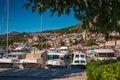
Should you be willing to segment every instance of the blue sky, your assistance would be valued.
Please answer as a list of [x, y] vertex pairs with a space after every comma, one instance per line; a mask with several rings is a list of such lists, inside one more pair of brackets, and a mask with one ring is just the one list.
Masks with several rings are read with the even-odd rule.
[[[31, 10], [32, 9], [27, 10], [24, 8], [23, 7], [23, 6], [25, 2], [25, 0], [9, 0], [10, 3], [8, 4], [10, 5], [9, 8], [10, 12], [9, 10], [9, 17], [10, 15], [9, 22], [9, 32], [15, 31], [20, 32], [37, 32], [41, 31], [41, 17], [37, 11], [33, 13]], [[71, 14], [69, 16], [65, 14], [59, 17], [58, 16], [57, 14], [54, 14], [52, 18], [50, 15], [50, 13], [48, 9], [42, 16], [42, 30], [49, 30], [58, 29], [74, 25], [79, 23], [81, 21], [78, 21], [78, 20], [74, 18], [73, 12], [71, 12]], [[6, 33], [6, 21], [7, 23], [6, 18], [6, 0], [0, 0], [0, 34]]]

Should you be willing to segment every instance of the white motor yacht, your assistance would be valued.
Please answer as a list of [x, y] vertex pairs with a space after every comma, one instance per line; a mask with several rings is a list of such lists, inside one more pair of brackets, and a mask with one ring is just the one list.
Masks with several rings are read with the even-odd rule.
[[1, 58], [0, 59], [0, 68], [12, 68], [14, 64], [15, 64], [19, 63], [20, 59], [26, 58], [25, 57], [26, 53], [16, 52], [18, 53], [15, 52], [11, 52], [13, 53], [6, 54]]
[[30, 53], [26, 54], [26, 55], [25, 59], [21, 59], [20, 62], [23, 66], [25, 68], [43, 68], [44, 65], [48, 59], [47, 54], [47, 52], [42, 50], [38, 50], [40, 51], [36, 51], [35, 53]]
[[108, 60], [117, 59], [117, 57], [115, 55], [115, 51], [111, 49], [95, 49], [94, 52], [93, 60]]
[[66, 68], [66, 64], [64, 60], [64, 54], [61, 54], [57, 52], [52, 52], [54, 53], [50, 53], [46, 54], [48, 55], [48, 61], [46, 62], [45, 69], [65, 69]]
[[86, 58], [86, 54], [79, 51], [74, 51], [73, 54], [73, 60], [71, 64], [69, 65], [71, 65], [71, 69], [85, 69], [87, 62]]

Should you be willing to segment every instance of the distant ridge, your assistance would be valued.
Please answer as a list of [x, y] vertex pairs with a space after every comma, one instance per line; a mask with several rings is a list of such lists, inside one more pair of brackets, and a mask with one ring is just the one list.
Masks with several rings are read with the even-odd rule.
[[20, 32], [12, 31], [14, 32], [10, 32], [9, 35], [15, 35], [20, 34]]
[[[15, 35], [20, 34], [20, 32], [14, 31], [10, 32], [9, 31], [8, 35]], [[2, 36], [4, 36], [8, 34], [6, 33], [4, 34], [0, 34]]]
[[[69, 34], [70, 33], [75, 33], [80, 32], [81, 33], [83, 31], [82, 24], [76, 24], [76, 25], [63, 28], [54, 30], [46, 30], [42, 32], [45, 33], [61, 33], [61, 34], [65, 33]], [[33, 33], [40, 33], [38, 32], [22, 32], [12, 31], [14, 32], [11, 32], [10, 31], [9, 36], [22, 34], [23, 33], [28, 33], [26, 34]], [[5, 36], [7, 34], [1, 34], [1, 36]]]

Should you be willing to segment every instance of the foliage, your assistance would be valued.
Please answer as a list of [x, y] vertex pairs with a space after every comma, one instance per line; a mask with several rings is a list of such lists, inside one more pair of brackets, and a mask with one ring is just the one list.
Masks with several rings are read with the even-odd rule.
[[120, 62], [116, 60], [113, 60], [109, 61], [93, 61], [88, 63], [87, 66], [87, 74], [88, 80], [120, 80], [120, 74], [119, 76], [120, 72]]
[[49, 49], [51, 46], [48, 44], [42, 44], [38, 43], [40, 44], [32, 44], [32, 47], [37, 47], [39, 49], [47, 49], [45, 48]]
[[65, 46], [65, 42], [61, 41], [60, 44], [61, 46]]
[[86, 28], [88, 32], [89, 31], [101, 33], [106, 35], [106, 41], [109, 37], [109, 32], [116, 31], [120, 33], [120, 0], [27, 0], [29, 1], [25, 3], [24, 7], [28, 9], [30, 7], [32, 8], [32, 12], [35, 12], [37, 10], [40, 14], [40, 15], [45, 12], [45, 11], [49, 9], [51, 14], [51, 16], [56, 12], [58, 13], [58, 17], [59, 16], [65, 13], [68, 15], [73, 11], [74, 12], [74, 16], [79, 20], [82, 21], [83, 24], [82, 25], [85, 30]]
[[87, 41], [87, 45], [89, 46], [96, 45], [95, 40], [94, 39], [90, 39], [88, 40]]
[[[16, 33], [18, 34], [13, 33], [9, 33], [8, 36], [8, 45], [11, 45], [15, 42], [21, 42], [26, 41], [27, 38], [30, 37], [28, 34], [23, 32], [24, 33]], [[6, 34], [4, 35], [0, 35], [0, 45], [4, 50], [6, 48], [7, 42], [7, 38]], [[26, 37], [23, 36], [27, 35], [26, 36]]]
[[61, 34], [67, 33], [67, 34], [79, 32], [81, 33], [83, 30], [82, 25], [78, 24], [77, 25], [66, 28], [63, 28], [59, 30], [57, 30], [54, 32], [63, 33]]
[[76, 45], [80, 43], [80, 41], [78, 40], [74, 40], [76, 41], [72, 44]]
[[38, 47], [36, 48], [40, 49], [42, 48], [42, 44], [32, 44], [32, 47]]

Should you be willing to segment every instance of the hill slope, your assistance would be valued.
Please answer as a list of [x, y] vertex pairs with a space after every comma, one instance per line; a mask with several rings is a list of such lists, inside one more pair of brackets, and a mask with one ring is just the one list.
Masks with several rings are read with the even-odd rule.
[[54, 30], [43, 31], [43, 32], [47, 32], [54, 33], [54, 32], [59, 33], [69, 33], [67, 34], [71, 33], [82, 32], [83, 30], [82, 25], [80, 24], [76, 24], [76, 25], [65, 28]]

